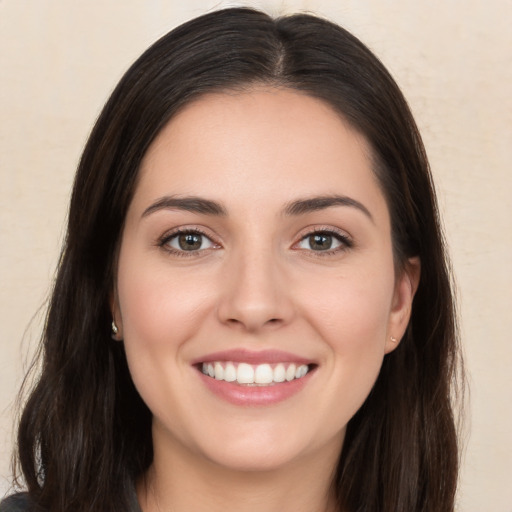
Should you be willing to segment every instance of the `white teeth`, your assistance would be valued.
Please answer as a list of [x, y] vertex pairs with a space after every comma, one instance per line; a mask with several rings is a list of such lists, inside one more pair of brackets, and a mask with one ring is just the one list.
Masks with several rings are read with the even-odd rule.
[[286, 371], [286, 380], [289, 381], [293, 380], [295, 378], [296, 366], [293, 364], [291, 364]]
[[214, 366], [215, 378], [215, 379], [220, 380], [224, 380], [224, 369], [220, 363], [218, 362], [216, 362]]
[[[296, 378], [300, 378], [304, 377], [307, 373], [308, 372], [308, 368], [307, 365], [301, 365], [297, 370], [296, 374]], [[298, 372], [298, 376], [297, 374]]]
[[286, 377], [286, 371], [284, 365], [280, 363], [274, 369], [274, 379], [273, 377], [274, 382], [281, 383], [279, 382], [284, 382], [284, 381]]
[[258, 384], [267, 384], [273, 382], [274, 377], [272, 367], [268, 364], [257, 365], [254, 376], [254, 382]]
[[243, 384], [254, 384], [254, 369], [249, 364], [243, 363], [239, 363], [237, 370], [237, 379], [238, 383]]
[[228, 382], [232, 382], [236, 380], [237, 378], [237, 371], [235, 367], [232, 363], [228, 363], [224, 371], [224, 380]]
[[202, 363], [202, 373], [218, 380], [223, 380], [227, 382], [237, 382], [238, 384], [253, 385], [265, 385], [275, 383], [289, 382], [303, 377], [308, 373], [309, 369], [308, 365], [303, 364], [298, 366], [293, 363], [278, 363], [273, 369], [271, 364], [251, 365], [247, 363], [239, 363], [214, 361], [216, 362]]

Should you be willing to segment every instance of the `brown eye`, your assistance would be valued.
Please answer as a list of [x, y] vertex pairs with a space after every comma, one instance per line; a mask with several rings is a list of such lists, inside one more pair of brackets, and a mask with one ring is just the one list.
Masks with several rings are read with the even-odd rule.
[[187, 251], [192, 251], [200, 249], [202, 244], [202, 235], [192, 233], [187, 234], [182, 234], [178, 236], [178, 244], [181, 249]]
[[333, 242], [333, 238], [331, 235], [323, 234], [315, 234], [309, 236], [308, 239], [309, 245], [312, 250], [319, 251], [327, 250], [332, 248]]
[[351, 247], [352, 245], [351, 241], [347, 237], [337, 233], [328, 231], [318, 231], [307, 235], [297, 244], [297, 248], [320, 253], [318, 252], [336, 251]]
[[201, 233], [193, 231], [181, 232], [171, 236], [165, 240], [164, 245], [166, 245], [175, 251], [180, 252], [195, 252], [214, 247], [214, 243], [206, 236]]

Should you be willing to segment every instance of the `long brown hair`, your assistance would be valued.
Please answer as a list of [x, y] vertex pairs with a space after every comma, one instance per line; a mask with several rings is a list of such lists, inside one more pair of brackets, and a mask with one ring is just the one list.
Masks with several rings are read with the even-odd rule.
[[373, 151], [374, 170], [385, 195], [390, 212], [396, 267], [401, 268], [408, 257], [420, 256], [421, 277], [406, 335], [397, 349], [386, 356], [378, 379], [366, 402], [350, 422], [333, 484], [341, 512], [453, 512], [458, 462], [456, 434], [452, 406], [453, 385], [459, 360], [453, 297], [433, 185], [422, 141], [403, 95], [383, 65], [359, 40], [337, 25], [309, 15], [296, 15], [273, 19], [258, 11], [242, 8], [221, 10], [192, 20], [161, 38], [132, 65], [110, 97], [90, 135], [78, 168], [70, 206], [68, 227], [42, 340], [42, 372], [24, 407], [18, 433], [18, 459], [31, 499], [43, 509], [70, 512], [126, 510], [128, 495], [135, 479], [144, 473], [152, 462], [151, 415], [132, 383], [122, 345], [110, 339], [109, 295], [115, 278], [116, 256], [124, 219], [134, 191], [141, 159], [160, 130], [181, 107], [204, 93], [249, 87], [261, 83], [296, 89], [326, 102], [367, 139]]

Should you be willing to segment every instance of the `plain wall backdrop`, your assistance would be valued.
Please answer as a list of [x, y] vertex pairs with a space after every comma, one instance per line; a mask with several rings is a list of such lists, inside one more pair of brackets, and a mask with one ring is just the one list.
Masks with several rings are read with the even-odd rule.
[[512, 1], [506, 0], [389, 0], [275, 0], [244, 2], [217, 2], [209, 0], [89, 0], [85, 2], [58, 0], [0, 0], [0, 471], [0, 497], [10, 489], [10, 462], [15, 397], [39, 336], [45, 304], [56, 266], [65, 222], [68, 198], [76, 165], [87, 136], [105, 100], [127, 67], [148, 45], [179, 23], [220, 6], [247, 5], [261, 8], [273, 15], [307, 10], [332, 19], [353, 32], [375, 52], [393, 74], [408, 99], [422, 133], [431, 162], [458, 285], [462, 333], [470, 391], [458, 508], [462, 512], [512, 512], [512, 199]]

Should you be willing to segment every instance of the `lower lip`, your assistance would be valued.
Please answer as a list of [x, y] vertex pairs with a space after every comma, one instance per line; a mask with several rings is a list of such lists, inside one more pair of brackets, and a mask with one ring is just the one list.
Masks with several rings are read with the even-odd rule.
[[209, 390], [222, 399], [235, 405], [240, 406], [266, 406], [276, 404], [285, 400], [300, 392], [309, 381], [313, 371], [308, 372], [304, 377], [287, 382], [277, 383], [270, 385], [261, 386], [240, 385], [236, 383], [217, 380], [198, 371], [198, 374]]

